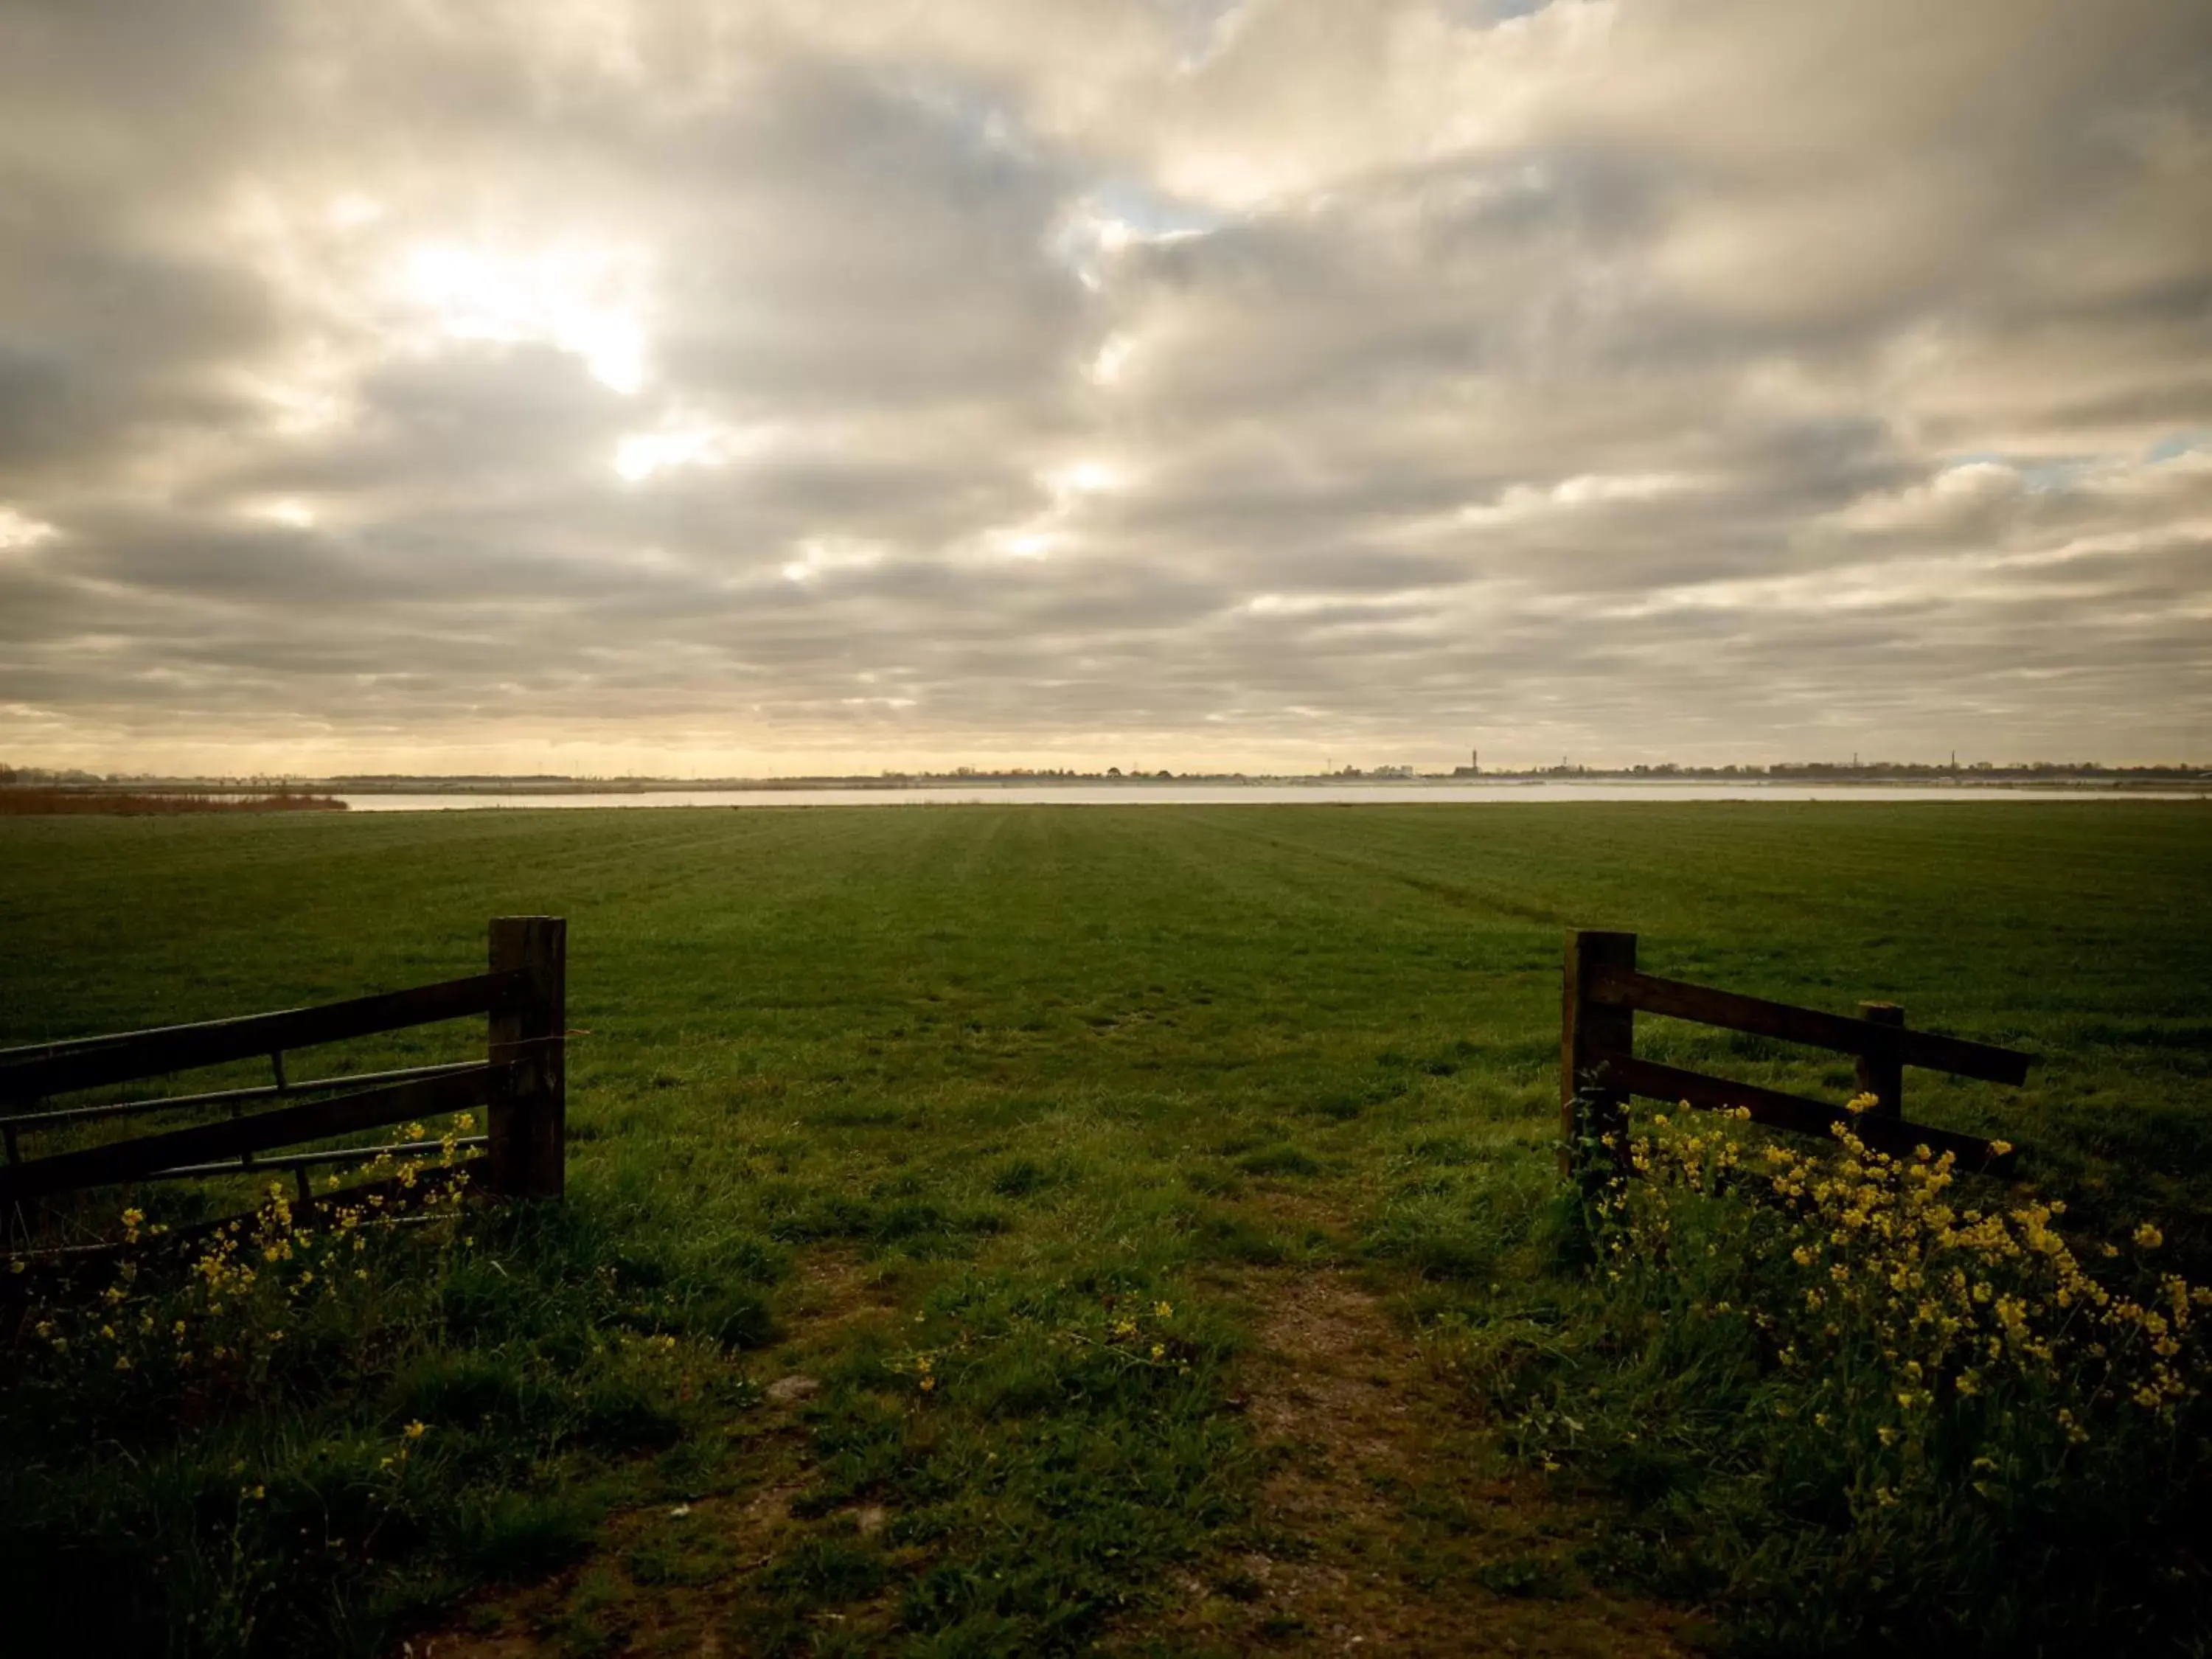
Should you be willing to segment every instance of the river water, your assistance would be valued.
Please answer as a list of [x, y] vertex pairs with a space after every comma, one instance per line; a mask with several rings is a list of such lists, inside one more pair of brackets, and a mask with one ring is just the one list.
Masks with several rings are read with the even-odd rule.
[[905, 787], [660, 790], [647, 793], [349, 793], [339, 796], [356, 811], [730, 806], [733, 807], [887, 806], [986, 804], [1059, 805], [1520, 804], [1605, 801], [2022, 801], [2209, 799], [2206, 790], [2129, 791], [2098, 787], [2051, 788], [1955, 786], [1829, 786], [1759, 782], [1498, 781], [1459, 783], [1345, 783], [1222, 785], [1161, 783], [1107, 785], [935, 785]]

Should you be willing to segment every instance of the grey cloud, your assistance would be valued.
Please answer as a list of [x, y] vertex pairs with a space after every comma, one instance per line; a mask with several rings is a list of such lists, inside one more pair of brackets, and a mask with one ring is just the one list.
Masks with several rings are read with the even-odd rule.
[[[2134, 754], [2203, 744], [2212, 696], [2212, 15], [2185, 0], [1831, 7], [1717, 0], [1176, 3], [603, 4], [574, 9], [85, 4], [11, 8], [0, 33], [0, 750], [112, 765], [467, 758], [566, 741], [585, 767], [676, 754], [712, 769], [990, 757], [1234, 764], [1577, 751], [1746, 759], [1832, 749]], [[424, 286], [425, 251], [456, 264], [447, 292]]]

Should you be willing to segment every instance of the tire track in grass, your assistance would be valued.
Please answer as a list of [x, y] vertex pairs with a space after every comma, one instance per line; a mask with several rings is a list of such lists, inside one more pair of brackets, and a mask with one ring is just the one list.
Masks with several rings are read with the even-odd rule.
[[1256, 829], [1248, 830], [1211, 817], [1200, 820], [1224, 839], [1299, 857], [1403, 888], [1456, 908], [1516, 924], [1564, 927], [1565, 914], [1548, 906], [1527, 903], [1407, 867], [1386, 857], [1369, 856]]

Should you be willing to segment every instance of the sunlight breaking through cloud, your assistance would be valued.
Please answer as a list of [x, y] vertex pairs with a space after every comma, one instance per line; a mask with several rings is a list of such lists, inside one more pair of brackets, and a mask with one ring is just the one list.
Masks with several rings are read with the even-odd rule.
[[508, 343], [543, 342], [581, 359], [599, 382], [625, 396], [640, 391], [646, 380], [646, 339], [637, 313], [641, 263], [635, 255], [587, 245], [558, 246], [529, 256], [502, 255], [447, 243], [417, 248], [408, 261], [409, 282], [416, 296], [432, 312], [440, 328], [453, 338]]
[[7, 36], [0, 311], [0, 756], [34, 763], [344, 768], [418, 749], [458, 768], [573, 742], [575, 765], [863, 769], [930, 759], [1086, 763], [1124, 743], [1176, 767], [1310, 765], [1327, 757], [1759, 760], [1824, 751], [2154, 757], [2212, 749], [2212, 9], [2177, 0], [2115, 0], [2094, 10], [1801, 0], [1243, 0], [1105, 8], [1081, 0], [727, 8], [702, 0], [611, 0], [531, 14], [189, 0], [174, 9], [32, 9]]

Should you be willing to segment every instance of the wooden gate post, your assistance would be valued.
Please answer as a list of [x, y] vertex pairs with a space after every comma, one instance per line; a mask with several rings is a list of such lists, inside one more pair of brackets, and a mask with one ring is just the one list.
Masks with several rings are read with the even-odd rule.
[[494, 1072], [488, 1107], [489, 1189], [509, 1197], [560, 1197], [564, 1188], [565, 1133], [565, 918], [548, 916], [494, 917], [489, 925], [489, 967], [495, 971], [521, 969], [525, 976], [522, 996], [490, 1014], [488, 1060], [495, 1066], [513, 1066], [513, 1073]]
[[1633, 1009], [1596, 1003], [1588, 994], [1589, 974], [1601, 966], [1635, 969], [1638, 937], [1632, 933], [1577, 930], [1567, 933], [1564, 963], [1560, 1089], [1562, 1143], [1559, 1159], [1563, 1177], [1586, 1172], [1582, 1164], [1587, 1141], [1609, 1133], [1618, 1137], [1612, 1162], [1626, 1163], [1626, 1091], [1606, 1086], [1602, 1079], [1594, 1078], [1604, 1054], [1630, 1055], [1633, 1051]]
[[[1856, 1087], [1860, 1093], [1871, 1093], [1878, 1098], [1875, 1114], [1893, 1119], [1902, 1119], [1902, 1042], [1886, 1036], [1872, 1042], [1856, 1061]], [[1900, 1005], [1870, 1000], [1858, 1004], [1858, 1017], [1874, 1025], [1901, 1032], [1906, 1024], [1905, 1012]]]

